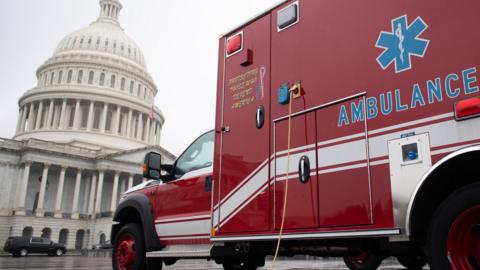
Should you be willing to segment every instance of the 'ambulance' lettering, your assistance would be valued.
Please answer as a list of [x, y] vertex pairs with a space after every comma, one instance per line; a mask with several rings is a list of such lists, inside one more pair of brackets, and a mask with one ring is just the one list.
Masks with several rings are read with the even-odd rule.
[[[363, 99], [353, 102], [349, 106], [341, 105], [339, 114], [338, 127], [341, 127], [363, 121], [365, 120], [365, 110], [367, 114], [367, 119], [374, 119], [380, 114], [386, 116], [392, 113], [395, 104], [395, 112], [400, 112], [432, 104], [436, 102], [442, 102], [444, 93], [451, 99], [456, 98], [461, 94], [462, 90], [460, 87], [454, 88], [459, 84], [460, 78], [457, 74], [453, 73], [446, 76], [442, 86], [442, 81], [440, 77], [435, 78], [434, 81], [430, 80], [426, 81], [426, 94], [422, 93], [421, 85], [417, 83], [413, 84], [410, 102], [405, 103], [402, 99], [402, 94], [400, 89], [395, 90], [393, 95], [391, 91], [383, 93], [378, 97], [368, 97], [364, 105]], [[463, 94], [468, 95], [480, 92], [477, 76], [477, 68], [473, 67], [462, 71], [461, 75], [463, 89]], [[347, 108], [350, 107], [350, 115]]]

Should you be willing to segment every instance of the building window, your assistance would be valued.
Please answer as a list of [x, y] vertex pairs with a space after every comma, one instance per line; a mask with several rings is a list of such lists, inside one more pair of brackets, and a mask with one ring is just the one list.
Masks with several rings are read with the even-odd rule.
[[99, 81], [100, 86], [103, 86], [104, 85], [105, 77], [105, 73], [101, 73], [100, 78], [100, 83]]
[[140, 97], [141, 88], [141, 84], [138, 84], [138, 87], [137, 96]]
[[71, 83], [72, 80], [73, 72], [74, 71], [70, 70], [68, 72], [67, 79], [67, 83]]
[[92, 71], [89, 72], [88, 84], [93, 84], [94, 74], [94, 72]]
[[111, 75], [110, 86], [110, 88], [115, 88], [115, 84], [116, 76], [115, 75]]
[[81, 70], [78, 72], [77, 83], [80, 84], [81, 84], [83, 80], [83, 70]]
[[147, 89], [145, 86], [144, 91], [144, 92], [143, 95], [144, 93], [143, 99], [146, 99], [147, 95]]
[[53, 71], [51, 74], [50, 81], [50, 85], [53, 85], [54, 77], [55, 73]]
[[121, 81], [121, 86], [120, 87], [123, 92], [125, 89], [125, 80], [126, 82], [125, 78], [122, 78]]
[[133, 94], [134, 82], [135, 81], [131, 81], [130, 84], [130, 94]]
[[60, 71], [58, 76], [58, 80], [57, 82], [59, 85], [62, 81], [63, 77], [63, 71]]
[[109, 42], [107, 38], [105, 41], [105, 49], [107, 49], [109, 44]]

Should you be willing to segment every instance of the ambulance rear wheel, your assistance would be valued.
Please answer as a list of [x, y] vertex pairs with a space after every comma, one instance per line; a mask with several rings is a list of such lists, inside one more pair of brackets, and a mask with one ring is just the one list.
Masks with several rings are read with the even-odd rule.
[[480, 184], [474, 184], [465, 187], [455, 192], [444, 201], [436, 211], [432, 220], [427, 239], [427, 249], [429, 264], [432, 270], [455, 269], [472, 270], [476, 270], [480, 269]]
[[427, 263], [427, 259], [425, 255], [423, 253], [417, 252], [419, 253], [414, 253], [406, 255], [398, 256], [397, 259], [400, 264], [404, 266], [408, 269], [420, 269], [424, 267]]
[[378, 268], [382, 262], [383, 258], [380, 256], [371, 251], [367, 250], [353, 256], [346, 256], [343, 258], [345, 263], [349, 269], [354, 270], [373, 270], [378, 269]]

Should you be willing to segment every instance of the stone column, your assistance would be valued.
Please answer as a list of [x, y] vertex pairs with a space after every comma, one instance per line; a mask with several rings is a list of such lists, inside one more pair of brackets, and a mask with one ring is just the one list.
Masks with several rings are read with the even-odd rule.
[[21, 109], [20, 107], [19, 114], [17, 122], [16, 133], [19, 133], [21, 129], [22, 121], [24, 112], [24, 108], [22, 107]]
[[143, 130], [143, 115], [140, 111], [139, 113], [137, 127], [137, 140], [141, 140], [143, 131], [142, 128]]
[[29, 179], [30, 174], [31, 164], [30, 162], [25, 162], [25, 165], [23, 170], [23, 174], [19, 172], [18, 179], [21, 186], [20, 189], [20, 196], [18, 197], [17, 204], [16, 215], [24, 215], [26, 214], [25, 203], [27, 190]]
[[160, 140], [161, 126], [159, 122], [157, 124], [156, 138], [156, 142], [155, 145], [160, 145]]
[[41, 181], [40, 191], [39, 194], [38, 205], [36, 211], [36, 216], [39, 217], [43, 217], [44, 215], [44, 204], [45, 196], [46, 186], [48, 179], [48, 175], [50, 164], [45, 163], [44, 166]]
[[108, 110], [108, 104], [106, 103], [105, 102], [102, 115], [100, 123], [100, 132], [105, 133], [105, 129], [106, 121]]
[[95, 103], [96, 102], [92, 101], [90, 103], [88, 115], [87, 130], [90, 131], [91, 131], [93, 127], [94, 113], [94, 107]]
[[150, 131], [150, 139], [149, 144], [153, 145], [154, 143], [155, 145], [155, 131], [157, 123], [153, 117]]
[[116, 171], [114, 177], [114, 181], [112, 190], [112, 194], [110, 211], [113, 213], [115, 210], [117, 205], [118, 189], [119, 176], [119, 172]]
[[147, 120], [145, 132], [145, 142], [148, 144], [150, 144], [150, 134], [151, 118], [149, 117], [147, 117]]
[[129, 175], [128, 185], [128, 189], [132, 188], [133, 186], [133, 179], [134, 175], [132, 174]]
[[59, 178], [59, 183], [58, 185], [56, 198], [55, 209], [54, 217], [57, 218], [62, 218], [62, 212], [61, 205], [63, 196], [63, 192], [65, 176], [67, 167], [62, 165]]
[[28, 129], [29, 131], [34, 129], [33, 124], [34, 126], [34, 102], [32, 102], [31, 104], [30, 102], [30, 107], [28, 115], [28, 122], [29, 120]]
[[99, 176], [97, 188], [97, 193], [95, 207], [95, 212], [96, 214], [100, 214], [101, 212], [101, 203], [103, 186], [104, 176], [104, 171], [102, 170], [99, 171]]
[[27, 113], [28, 109], [26, 105], [24, 105], [23, 108], [23, 113], [21, 122], [20, 131], [20, 132], [24, 132], [25, 130], [27, 115]]
[[89, 202], [88, 209], [88, 215], [89, 213], [92, 217], [94, 216], [94, 212], [95, 194], [95, 188], [97, 180], [97, 177], [96, 172], [93, 172], [91, 181], [90, 192]]
[[40, 101], [39, 104], [39, 106], [35, 123], [35, 128], [37, 131], [40, 127], [42, 121], [40, 120], [42, 120], [43, 106], [43, 101]]
[[65, 129], [65, 122], [66, 110], [67, 100], [65, 99], [63, 99], [61, 111], [60, 115], [59, 128], [61, 129]]
[[77, 172], [75, 186], [74, 191], [73, 204], [71, 214], [72, 212], [72, 219], [77, 219], [79, 218], [78, 205], [81, 182], [82, 175], [83, 169], [78, 168]]
[[127, 130], [127, 136], [128, 138], [132, 137], [131, 133], [132, 129], [132, 118], [133, 114], [132, 109], [129, 109], [128, 119]]
[[119, 134], [120, 124], [121, 108], [118, 104], [116, 112], [115, 121], [114, 127], [113, 134], [117, 135]]
[[73, 129], [74, 130], [78, 130], [80, 126], [80, 116], [81, 118], [80, 111], [80, 100], [76, 100], [75, 110], [74, 114]]
[[48, 114], [47, 118], [47, 122], [44, 128], [49, 129], [52, 127], [53, 110], [54, 108], [54, 101], [53, 98], [50, 102]]

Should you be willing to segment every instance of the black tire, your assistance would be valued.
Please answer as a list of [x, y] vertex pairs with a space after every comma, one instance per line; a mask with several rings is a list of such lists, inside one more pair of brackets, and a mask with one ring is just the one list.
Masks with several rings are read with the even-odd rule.
[[[123, 226], [116, 235], [115, 238], [112, 254], [112, 264], [114, 270], [123, 270], [127, 269], [140, 270], [146, 270], [146, 264], [145, 247], [143, 233], [141, 228], [138, 224], [134, 223], [130, 223]], [[159, 270], [162, 268], [156, 268]]]
[[[476, 183], [462, 188], [451, 195], [445, 200], [435, 212], [434, 216], [431, 222], [427, 237], [427, 254], [429, 265], [432, 270], [448, 270], [452, 268], [448, 257], [448, 253], [447, 249], [449, 233], [456, 220], [461, 217], [462, 213], [472, 208], [480, 206], [480, 184]], [[473, 266], [469, 269], [480, 269], [476, 266]], [[454, 260], [455, 258], [449, 257]], [[468, 268], [463, 270], [469, 270]]]
[[376, 270], [381, 265], [383, 258], [375, 253], [376, 252], [369, 251], [365, 251], [355, 256], [347, 256], [343, 257], [345, 263], [348, 268], [352, 270]]
[[427, 263], [427, 259], [425, 255], [422, 253], [419, 252], [415, 253], [406, 255], [398, 256], [397, 259], [399, 263], [408, 269], [413, 269], [411, 270], [418, 269], [422, 269]]

